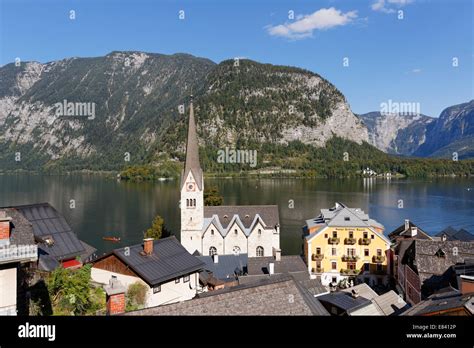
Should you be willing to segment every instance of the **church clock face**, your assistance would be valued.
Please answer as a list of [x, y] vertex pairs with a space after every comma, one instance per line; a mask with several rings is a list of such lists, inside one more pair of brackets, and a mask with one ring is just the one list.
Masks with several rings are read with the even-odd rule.
[[186, 184], [187, 190], [188, 191], [193, 191], [195, 190], [195, 186], [194, 183], [188, 183]]

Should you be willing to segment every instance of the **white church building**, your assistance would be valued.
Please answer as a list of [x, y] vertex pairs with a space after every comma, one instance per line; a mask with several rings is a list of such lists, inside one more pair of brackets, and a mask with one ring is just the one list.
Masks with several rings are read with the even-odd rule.
[[192, 254], [197, 252], [201, 255], [228, 254], [246, 253], [250, 257], [272, 256], [280, 253], [280, 228], [278, 206], [274, 205], [250, 206], [205, 206], [203, 197], [204, 187], [203, 171], [200, 165], [198, 141], [192, 100], [191, 98], [189, 117], [185, 165], [182, 175], [180, 188], [181, 192], [181, 244]]

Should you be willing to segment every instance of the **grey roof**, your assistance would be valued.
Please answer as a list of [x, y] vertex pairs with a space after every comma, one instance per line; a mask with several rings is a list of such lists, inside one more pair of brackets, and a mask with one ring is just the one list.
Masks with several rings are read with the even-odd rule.
[[61, 265], [60, 264], [54, 257], [53, 257], [47, 254], [45, 254], [40, 248], [38, 258], [38, 268], [41, 270], [45, 271], [50, 272], [54, 270]]
[[195, 179], [199, 189], [202, 189], [203, 181], [203, 173], [202, 169], [200, 165], [199, 156], [199, 149], [198, 140], [194, 115], [194, 111], [192, 99], [191, 98], [190, 109], [188, 127], [188, 131], [186, 149], [186, 156], [184, 169], [182, 178], [181, 183], [181, 188], [182, 188], [189, 173], [191, 171]]
[[346, 289], [341, 290], [346, 293], [351, 294], [355, 291], [360, 296], [369, 300], [371, 300], [379, 295], [369, 286], [365, 283], [362, 283]]
[[474, 235], [468, 232], [468, 231], [464, 229], [456, 230], [450, 226], [434, 236], [439, 237], [443, 237], [441, 236], [445, 235], [447, 236], [447, 240], [452, 240], [450, 241], [456, 240], [469, 242], [473, 242], [474, 240]]
[[[174, 236], [162, 239], [153, 241], [153, 251], [151, 255], [142, 255], [143, 245], [139, 244], [124, 248], [114, 249], [112, 253], [122, 261], [152, 287], [175, 278], [201, 270], [205, 264], [196, 257], [191, 255], [179, 242]], [[94, 261], [95, 262], [109, 256], [110, 252]], [[126, 256], [125, 250], [128, 251]]]
[[[317, 299], [304, 293], [290, 276], [274, 278], [258, 283], [246, 284], [201, 294], [196, 298], [188, 301], [150, 308], [133, 312], [129, 312], [124, 315], [228, 315], [237, 316], [242, 315], [263, 316], [286, 315], [328, 315], [327, 311], [320, 305]], [[289, 301], [290, 294], [292, 300]]]
[[[38, 243], [38, 247], [46, 253], [59, 261], [76, 257], [86, 252], [85, 248], [65, 219], [57, 210], [48, 203], [40, 203], [36, 204], [19, 206], [14, 207], [32, 224], [34, 237]], [[54, 243], [51, 245], [45, 244], [45, 239], [50, 237], [53, 239]]]
[[248, 259], [247, 254], [240, 254], [236, 255], [232, 254], [226, 255], [218, 255], [218, 263], [214, 263], [212, 256], [197, 256], [197, 258], [205, 263], [204, 269], [212, 273], [214, 277], [221, 280], [225, 280], [230, 278], [234, 278], [234, 276], [242, 273], [247, 270], [247, 261]]
[[274, 263], [274, 273], [307, 272], [307, 267], [304, 262], [301, 256], [297, 255], [285, 255], [280, 257], [280, 261], [276, 261], [274, 257], [252, 257], [248, 259], [247, 275], [269, 274], [268, 267], [269, 263]]
[[5, 211], [7, 217], [11, 218], [10, 224], [11, 228], [10, 244], [14, 245], [31, 245], [35, 244], [32, 224], [15, 208], [4, 208], [0, 211]]
[[460, 292], [452, 288], [446, 288], [430, 296], [425, 300], [418, 303], [401, 314], [403, 315], [410, 316], [424, 315], [463, 307], [474, 316], [474, 293], [464, 295]]
[[218, 217], [219, 221], [223, 228], [227, 228], [235, 215], [237, 215], [245, 228], [250, 228], [256, 216], [259, 215], [263, 221], [265, 225], [273, 227], [280, 223], [279, 217], [278, 206], [276, 205], [244, 205], [240, 206], [204, 206], [204, 218], [211, 218], [215, 215]]
[[318, 300], [324, 305], [325, 303], [336, 307], [346, 312], [357, 310], [367, 305], [371, 304], [371, 301], [361, 296], [356, 297], [352, 297], [351, 294], [344, 292], [331, 292], [333, 293], [318, 296]]
[[386, 293], [376, 297], [371, 300], [383, 314], [387, 316], [394, 315], [398, 315], [409, 307], [407, 304], [397, 293], [392, 290]]
[[432, 239], [429, 235], [428, 233], [427, 233], [418, 226], [411, 221], [409, 221], [408, 225], [409, 225], [408, 229], [406, 228], [405, 227], [405, 223], [398, 227], [394, 230], [388, 234], [388, 236], [391, 240], [397, 237], [398, 236], [407, 236], [409, 232], [410, 232], [412, 227], [416, 227], [418, 232], [417, 231], [416, 239]]
[[[412, 265], [416, 270], [419, 275], [422, 282], [430, 278], [434, 275], [441, 276], [453, 265], [460, 263], [464, 263], [465, 259], [474, 257], [474, 243], [458, 241], [446, 241], [420, 240], [413, 240], [413, 247], [404, 254], [411, 260], [415, 259], [415, 264]], [[440, 251], [444, 252], [444, 257], [436, 255]], [[401, 261], [405, 263], [406, 259]]]

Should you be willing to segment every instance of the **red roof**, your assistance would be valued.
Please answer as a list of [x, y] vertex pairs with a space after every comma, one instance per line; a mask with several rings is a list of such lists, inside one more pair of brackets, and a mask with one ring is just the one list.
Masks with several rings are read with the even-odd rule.
[[75, 268], [83, 266], [81, 265], [83, 264], [79, 261], [75, 259], [71, 259], [73, 260], [70, 260], [62, 262], [62, 266], [65, 268]]

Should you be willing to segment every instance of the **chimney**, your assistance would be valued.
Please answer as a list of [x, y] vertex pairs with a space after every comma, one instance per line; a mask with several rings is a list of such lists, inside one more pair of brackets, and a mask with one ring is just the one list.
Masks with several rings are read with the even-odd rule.
[[354, 298], [358, 298], [359, 296], [359, 294], [357, 290], [353, 289], [351, 292], [352, 297]]
[[213, 261], [216, 265], [218, 262], [218, 254], [215, 254], [211, 257], [213, 257]]
[[275, 248], [273, 246], [273, 254], [275, 261], [281, 261], [281, 249]]
[[126, 289], [116, 277], [112, 276], [110, 280], [108, 285], [103, 288], [106, 292], [106, 311], [107, 315], [113, 315], [123, 313], [125, 312], [125, 293]]
[[153, 252], [153, 238], [145, 238], [144, 241], [144, 250], [143, 250], [146, 255], [151, 255]]
[[405, 230], [409, 230], [409, 225], [410, 227], [409, 223], [410, 223], [409, 219], [405, 219]]
[[274, 263], [269, 263], [268, 268], [269, 274], [272, 275], [274, 274]]
[[474, 293], [474, 276], [461, 275], [460, 278], [460, 290], [463, 296], [464, 295]]
[[10, 225], [11, 219], [11, 218], [6, 215], [6, 211], [4, 210], [0, 210], [0, 245], [9, 245], [10, 243], [11, 223]]
[[417, 234], [417, 227], [411, 227], [411, 237], [415, 237]]

